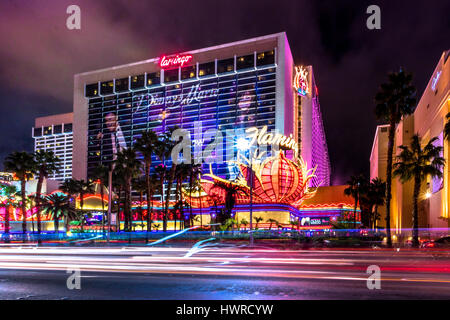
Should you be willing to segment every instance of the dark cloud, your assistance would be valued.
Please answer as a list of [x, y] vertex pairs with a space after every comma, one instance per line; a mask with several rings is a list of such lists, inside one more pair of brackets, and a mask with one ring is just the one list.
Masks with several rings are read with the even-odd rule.
[[[1, 17], [0, 22], [0, 93], [2, 97], [0, 124], [0, 163], [6, 154], [17, 149], [32, 150], [31, 128], [35, 117], [72, 110], [73, 74], [146, 59], [165, 54], [204, 47], [282, 31], [287, 32], [294, 58], [297, 63], [313, 65], [320, 93], [320, 98], [332, 164], [333, 183], [344, 183], [349, 175], [368, 171], [369, 159], [376, 122], [373, 112], [373, 98], [380, 83], [385, 80], [387, 71], [396, 70], [401, 65], [415, 74], [415, 82], [421, 95], [442, 52], [449, 48], [450, 23], [447, 16], [450, 9], [448, 1], [336, 1], [294, 1], [290, 0], [264, 1], [214, 1], [208, 0], [186, 1], [99, 0], [95, 1], [11, 1], [3, 0], [0, 4]], [[78, 4], [82, 12], [82, 30], [70, 32], [65, 26], [67, 5]], [[366, 7], [372, 3], [381, 6], [382, 30], [371, 31], [366, 28]]]

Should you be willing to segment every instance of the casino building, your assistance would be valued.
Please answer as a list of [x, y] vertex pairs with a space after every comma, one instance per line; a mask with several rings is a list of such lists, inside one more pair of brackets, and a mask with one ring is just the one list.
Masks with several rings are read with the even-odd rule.
[[[246, 138], [258, 148], [261, 155], [265, 151], [264, 157], [275, 157], [277, 147], [283, 148], [287, 159], [295, 159], [300, 156], [308, 168], [315, 168], [314, 175], [308, 181], [308, 187], [330, 186], [330, 163], [320, 107], [318, 93], [312, 66], [295, 66], [285, 32], [179, 53], [165, 55], [138, 62], [77, 74], [74, 79], [73, 140], [72, 176], [77, 179], [91, 178], [95, 168], [100, 164], [106, 165], [115, 159], [117, 152], [133, 145], [143, 132], [150, 129], [161, 135], [176, 126], [189, 132], [194, 159], [201, 160], [203, 171], [231, 182], [239, 177], [240, 169], [233, 162], [238, 156], [239, 139]], [[162, 162], [155, 156], [152, 164], [157, 165]], [[171, 165], [168, 159], [165, 165]]]
[[[420, 136], [422, 146], [426, 145], [433, 137], [437, 137], [435, 144], [444, 148], [442, 155], [446, 160], [442, 178], [432, 178], [428, 177], [421, 187], [418, 206], [419, 228], [441, 228], [446, 233], [450, 224], [449, 215], [450, 188], [449, 181], [450, 165], [449, 140], [444, 137], [444, 126], [448, 120], [447, 115], [450, 111], [450, 49], [442, 53], [438, 62], [421, 97], [413, 114], [403, 118], [396, 128], [395, 134], [394, 153], [399, 151], [399, 145], [410, 145], [412, 136], [416, 133]], [[413, 181], [402, 183], [398, 178], [394, 178], [392, 184], [392, 196], [390, 217], [393, 233], [401, 234], [405, 230], [412, 227], [413, 196]], [[388, 132], [388, 125], [379, 125], [376, 130], [370, 160], [370, 179], [378, 177], [385, 181], [386, 177]], [[384, 226], [386, 215], [385, 208], [380, 208], [381, 222]]]

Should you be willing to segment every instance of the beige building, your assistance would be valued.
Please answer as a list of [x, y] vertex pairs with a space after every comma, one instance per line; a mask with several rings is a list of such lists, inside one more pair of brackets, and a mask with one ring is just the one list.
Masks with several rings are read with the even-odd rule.
[[[419, 227], [426, 228], [449, 228], [449, 200], [450, 196], [449, 183], [449, 141], [444, 139], [443, 132], [446, 121], [446, 116], [450, 108], [450, 62], [448, 61], [450, 50], [443, 53], [413, 114], [402, 119], [396, 129], [394, 154], [399, 154], [399, 145], [409, 145], [412, 135], [416, 133], [420, 135], [422, 145], [427, 144], [431, 138], [438, 137], [437, 144], [443, 146], [444, 150], [443, 155], [446, 160], [443, 179], [429, 179], [422, 185], [419, 201]], [[391, 221], [391, 228], [396, 234], [405, 229], [412, 228], [412, 214], [413, 182], [401, 183], [398, 178], [394, 178], [392, 186]], [[377, 126], [370, 159], [370, 179], [378, 177], [385, 181], [386, 177], [388, 133], [388, 125]], [[385, 226], [385, 219], [386, 215], [385, 208], [380, 208], [381, 218], [380, 225]]]

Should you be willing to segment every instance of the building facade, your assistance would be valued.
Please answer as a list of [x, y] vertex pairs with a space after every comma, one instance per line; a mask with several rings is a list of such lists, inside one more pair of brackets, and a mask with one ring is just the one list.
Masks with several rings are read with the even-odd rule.
[[72, 177], [73, 127], [73, 113], [67, 113], [65, 114], [61, 114], [36, 118], [35, 121], [35, 125], [32, 129], [32, 136], [34, 139], [34, 151], [52, 151], [60, 158], [59, 170], [47, 178], [61, 182]]
[[[309, 165], [316, 166], [318, 178], [311, 185], [329, 185], [330, 167], [326, 143], [312, 68], [305, 67], [303, 77], [297, 78], [293, 59], [285, 32], [177, 54], [75, 75], [74, 98], [74, 151], [73, 172], [74, 178], [83, 179], [91, 177], [94, 168], [101, 164], [107, 165], [114, 159], [117, 152], [133, 145], [143, 132], [150, 129], [161, 134], [176, 126], [189, 132], [194, 158], [201, 162], [205, 171], [212, 165], [213, 173], [231, 180], [237, 176], [239, 171], [227, 161], [235, 159], [237, 152], [237, 140], [241, 137], [249, 137], [249, 130], [269, 139], [277, 134], [290, 138], [293, 142], [290, 146], [298, 146], [298, 152]], [[266, 141], [266, 150], [270, 156], [272, 146]], [[294, 88], [295, 79], [304, 89]], [[154, 164], [158, 164], [161, 160], [155, 157]]]
[[[400, 145], [409, 145], [413, 134], [419, 134], [422, 146], [426, 145], [434, 136], [438, 138], [436, 144], [443, 147], [443, 156], [446, 162], [443, 172], [443, 179], [428, 177], [422, 186], [419, 198], [419, 227], [424, 228], [449, 228], [449, 201], [450, 197], [449, 180], [449, 140], [444, 138], [443, 130], [447, 120], [446, 116], [450, 110], [450, 64], [449, 60], [450, 50], [443, 52], [437, 65], [423, 93], [413, 114], [403, 118], [396, 129], [394, 151], [398, 154]], [[391, 224], [392, 229], [399, 234], [402, 230], [411, 228], [412, 222], [413, 182], [402, 183], [394, 177], [392, 187]], [[371, 178], [379, 177], [385, 181], [386, 175], [388, 132], [388, 126], [383, 125], [377, 127], [370, 160]], [[382, 222], [385, 226], [386, 213], [384, 208], [380, 211], [382, 215]]]

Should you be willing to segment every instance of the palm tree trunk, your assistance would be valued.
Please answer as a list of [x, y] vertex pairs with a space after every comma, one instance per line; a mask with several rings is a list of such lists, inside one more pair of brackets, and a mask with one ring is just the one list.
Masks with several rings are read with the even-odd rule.
[[144, 167], [145, 172], [146, 190], [147, 213], [147, 230], [146, 243], [148, 243], [148, 233], [150, 230], [150, 225], [149, 227], [150, 221], [150, 215], [151, 213], [149, 207], [151, 199], [150, 194], [151, 194], [150, 187], [150, 175], [151, 157], [150, 159], [150, 163], [149, 161], [145, 161], [145, 169]]
[[353, 214], [354, 212], [353, 219], [353, 228], [355, 231], [356, 227], [356, 213], [358, 201], [358, 195], [355, 195], [355, 199], [354, 210]]
[[38, 239], [38, 243], [41, 243], [41, 240], [39, 235], [41, 234], [41, 222], [40, 207], [41, 193], [44, 177], [43, 175], [39, 175], [39, 177], [36, 190], [36, 194], [35, 203], [37, 211], [36, 213], [37, 215], [37, 223]]
[[165, 206], [164, 210], [163, 223], [163, 231], [166, 232], [167, 230], [167, 221], [169, 204], [170, 198], [171, 188], [175, 177], [174, 176], [175, 174], [176, 164], [173, 163], [169, 175], [168, 183], [166, 193]]
[[373, 220], [374, 231], [376, 231], [377, 224], [378, 210], [378, 205], [375, 205], [375, 214], [373, 219], [374, 221]]
[[57, 235], [59, 232], [59, 220], [57, 216], [57, 212], [53, 213], [55, 214], [54, 221], [54, 227], [55, 231], [54, 231]]
[[103, 191], [104, 182], [106, 181], [100, 180], [100, 191], [102, 207], [102, 233], [106, 232], [105, 231], [104, 223], [105, 221], [105, 209], [104, 202], [103, 197], [104, 199], [104, 189]]
[[80, 202], [81, 218], [81, 232], [84, 233], [84, 215], [83, 211], [84, 203], [84, 192], [81, 191], [80, 194]]
[[392, 177], [393, 153], [395, 133], [395, 118], [393, 115], [391, 118], [388, 137], [388, 153], [387, 157], [386, 180], [386, 223], [387, 245], [388, 247], [392, 247], [391, 229], [390, 222], [390, 211], [391, 193]]
[[413, 222], [412, 220], [413, 228], [413, 244], [412, 242], [413, 247], [419, 247], [419, 241], [418, 220], [418, 200], [420, 189], [421, 181], [420, 176], [417, 175], [415, 178], [414, 188], [413, 201]]
[[[25, 200], [26, 195], [25, 191], [26, 185], [26, 180], [24, 179], [22, 179], [21, 184], [21, 194], [22, 200], [21, 204], [22, 216], [23, 220], [22, 223], [23, 235], [25, 235], [27, 231], [26, 216], [26, 198]], [[24, 240], [25, 242], [25, 237]]]

